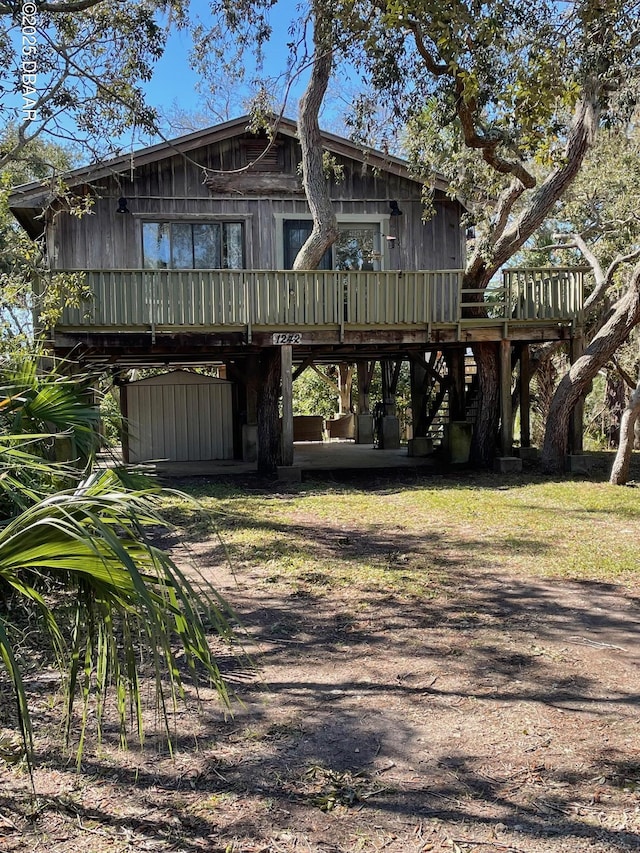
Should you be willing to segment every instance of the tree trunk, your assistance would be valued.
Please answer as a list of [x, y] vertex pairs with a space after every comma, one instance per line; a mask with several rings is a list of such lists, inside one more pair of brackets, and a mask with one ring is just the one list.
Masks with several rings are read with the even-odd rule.
[[333, 61], [331, 28], [332, 24], [330, 13], [323, 10], [319, 2], [314, 2], [314, 55], [310, 79], [299, 105], [298, 132], [302, 155], [303, 186], [313, 219], [312, 233], [301, 248], [293, 264], [293, 270], [317, 269], [325, 252], [338, 236], [337, 222], [329, 194], [329, 184], [324, 170], [322, 142], [318, 118], [319, 111], [329, 82]]
[[363, 361], [359, 361], [356, 366], [357, 370], [358, 399], [357, 408], [358, 415], [366, 414], [370, 414], [370, 391], [371, 379], [375, 362]]
[[281, 369], [281, 354], [278, 347], [264, 349], [260, 357], [260, 367], [261, 381], [257, 399], [257, 472], [265, 477], [275, 474], [280, 460], [280, 438], [279, 405]]
[[590, 91], [586, 91], [576, 106], [569, 131], [562, 161], [533, 192], [517, 217], [511, 219], [506, 215], [499, 218], [499, 223], [493, 233], [488, 234], [486, 241], [479, 241], [473, 256], [467, 265], [466, 276], [469, 280], [467, 287], [484, 288], [493, 276], [526, 242], [544, 221], [557, 201], [566, 191], [580, 170], [583, 161], [595, 139], [599, 116], [597, 87]]
[[631, 459], [634, 443], [635, 424], [640, 416], [640, 379], [623, 413], [620, 426], [620, 442], [610, 476], [610, 483], [614, 485], [625, 485], [628, 481]]
[[351, 398], [353, 374], [353, 365], [345, 362], [339, 362], [338, 367], [339, 415], [352, 413], [352, 402]]
[[533, 442], [538, 447], [543, 446], [546, 425], [549, 411], [555, 390], [558, 375], [556, 350], [545, 350], [543, 356], [536, 358], [535, 367], [536, 388], [533, 407], [537, 416], [534, 423], [533, 434]]
[[[565, 156], [562, 162], [532, 194], [520, 214], [511, 221], [505, 212], [499, 219], [499, 226], [483, 241], [479, 241], [475, 251], [467, 266], [464, 279], [464, 288], [485, 289], [494, 274], [519, 250], [545, 219], [555, 203], [567, 189], [578, 172], [595, 136], [598, 118], [596, 93], [585, 93], [576, 108], [565, 148]], [[475, 348], [480, 388], [480, 407], [472, 445], [471, 458], [477, 465], [488, 466], [495, 455], [495, 445], [499, 416], [499, 373], [497, 365], [497, 351], [490, 344], [479, 344]], [[466, 316], [481, 316], [484, 306], [465, 310]], [[515, 193], [513, 199], [519, 198], [520, 193]], [[482, 303], [482, 294], [477, 300]]]
[[568, 431], [570, 415], [579, 399], [583, 395], [598, 372], [618, 348], [627, 338], [631, 331], [640, 321], [640, 263], [634, 270], [627, 293], [618, 300], [609, 319], [593, 339], [580, 358], [576, 360], [559, 384], [550, 407], [545, 434], [542, 458], [543, 470], [550, 473], [562, 470], [568, 446]]
[[471, 449], [471, 459], [473, 463], [482, 467], [489, 467], [495, 455], [500, 406], [500, 386], [498, 348], [496, 343], [477, 343], [473, 348], [474, 357], [477, 367], [479, 398], [479, 407], [473, 437]]

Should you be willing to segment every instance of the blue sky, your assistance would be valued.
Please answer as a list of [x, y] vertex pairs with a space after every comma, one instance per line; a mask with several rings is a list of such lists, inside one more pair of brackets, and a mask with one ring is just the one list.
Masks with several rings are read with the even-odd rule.
[[176, 100], [186, 109], [197, 109], [200, 97], [195, 90], [197, 79], [195, 72], [189, 67], [188, 56], [191, 44], [188, 34], [182, 31], [172, 33], [164, 55], [155, 67], [153, 78], [145, 87], [152, 105], [158, 107], [165, 106]]
[[[183, 109], [196, 112], [202, 109], [204, 101], [203, 95], [197, 91], [198, 75], [189, 65], [189, 54], [192, 45], [190, 35], [183, 31], [174, 31], [169, 38], [165, 54], [156, 66], [153, 78], [145, 87], [151, 105], [161, 110], [176, 103]], [[282, 0], [270, 11], [270, 20], [274, 33], [265, 48], [263, 76], [276, 77], [285, 70], [287, 54], [288, 27], [292, 18], [295, 14], [295, 4], [289, 0]], [[292, 88], [290, 102], [285, 111], [286, 115], [295, 116], [297, 98], [301, 95], [308, 75], [302, 75]], [[248, 82], [255, 73], [255, 66], [248, 52], [246, 69]]]

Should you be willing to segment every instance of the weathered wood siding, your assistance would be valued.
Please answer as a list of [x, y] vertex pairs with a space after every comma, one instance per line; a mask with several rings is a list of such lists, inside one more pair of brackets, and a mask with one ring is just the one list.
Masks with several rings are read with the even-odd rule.
[[131, 463], [162, 459], [172, 461], [195, 461], [233, 458], [232, 383], [184, 371], [174, 371], [170, 373], [131, 383], [127, 387], [129, 459]]
[[[197, 149], [184, 156], [176, 154], [113, 177], [100, 179], [85, 189], [96, 197], [92, 212], [80, 219], [63, 212], [56, 216], [50, 253], [53, 266], [58, 269], [134, 269], [142, 267], [142, 221], [169, 219], [236, 219], [245, 222], [245, 266], [250, 269], [277, 269], [280, 254], [277, 244], [283, 237], [276, 224], [284, 218], [306, 218], [309, 214], [297, 171], [300, 157], [296, 141], [286, 136], [278, 150], [279, 172], [260, 168], [236, 175], [211, 175], [212, 187], [205, 186], [203, 169], [239, 169], [246, 165], [246, 140], [236, 137]], [[381, 218], [384, 232], [397, 238], [394, 242], [383, 239], [384, 269], [455, 269], [464, 266], [464, 235], [460, 225], [461, 205], [436, 192], [434, 217], [423, 223], [420, 185], [392, 172], [376, 171], [348, 157], [336, 157], [344, 171], [344, 181], [331, 181], [331, 192], [338, 217], [364, 216]], [[130, 214], [117, 214], [118, 197], [127, 197]], [[396, 200], [403, 215], [390, 218], [390, 200]], [[281, 189], [288, 182], [289, 190]]]

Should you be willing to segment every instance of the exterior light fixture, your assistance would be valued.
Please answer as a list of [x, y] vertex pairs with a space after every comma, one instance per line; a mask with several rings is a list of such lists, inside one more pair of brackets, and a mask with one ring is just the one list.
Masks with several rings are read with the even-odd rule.
[[398, 202], [394, 200], [395, 201], [390, 201], [390, 214], [393, 218], [393, 216], [399, 216], [403, 213], [398, 206]]
[[127, 206], [129, 201], [124, 197], [120, 197], [118, 200], [118, 207], [116, 213], [121, 214], [125, 214], [130, 212]]

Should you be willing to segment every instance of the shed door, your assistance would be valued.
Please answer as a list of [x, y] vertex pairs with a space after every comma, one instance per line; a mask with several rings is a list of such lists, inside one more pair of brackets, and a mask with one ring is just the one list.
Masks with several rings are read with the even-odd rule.
[[161, 384], [132, 383], [128, 388], [129, 455], [130, 463], [162, 459], [172, 461], [195, 461], [233, 458], [232, 383], [223, 382], [190, 384], [183, 382], [168, 381]]

